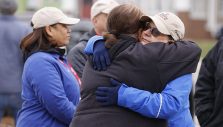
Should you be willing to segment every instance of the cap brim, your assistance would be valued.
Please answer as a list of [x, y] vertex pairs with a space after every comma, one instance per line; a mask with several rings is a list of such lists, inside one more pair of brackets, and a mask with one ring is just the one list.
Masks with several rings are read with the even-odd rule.
[[165, 25], [165, 23], [161, 20], [163, 19], [161, 19], [157, 16], [149, 16], [149, 17], [153, 22], [159, 31], [160, 32], [166, 35], [170, 35], [169, 31], [168, 30]]
[[108, 8], [109, 9], [106, 9], [100, 12], [107, 14], [110, 14], [108, 13], [112, 10]]
[[145, 15], [141, 17], [140, 20], [142, 22], [151, 22], [152, 21], [160, 32], [167, 35], [171, 35], [170, 34], [165, 25], [161, 19], [158, 18], [160, 17], [154, 16], [147, 16]]
[[73, 25], [76, 24], [81, 20], [77, 18], [71, 18], [67, 17], [63, 19], [58, 23], [60, 23], [69, 25]]

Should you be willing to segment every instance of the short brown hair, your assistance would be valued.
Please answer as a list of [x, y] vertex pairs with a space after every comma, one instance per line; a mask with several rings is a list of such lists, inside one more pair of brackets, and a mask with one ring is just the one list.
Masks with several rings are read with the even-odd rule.
[[107, 23], [107, 28], [109, 33], [120, 34], [134, 34], [139, 30], [140, 26], [140, 19], [143, 14], [141, 10], [137, 7], [133, 5], [129, 4], [124, 4], [115, 8], [109, 13]]
[[[129, 4], [124, 4], [116, 7], [110, 12], [108, 16], [107, 23], [108, 34], [105, 35], [107, 45], [109, 42], [111, 45], [111, 41], [113, 41], [114, 42], [119, 35], [123, 34], [130, 35], [134, 35], [138, 36], [138, 32], [139, 32], [141, 27], [142, 27], [140, 20], [140, 19], [143, 14], [143, 12], [137, 7], [133, 5]], [[108, 49], [110, 47], [109, 45]]]

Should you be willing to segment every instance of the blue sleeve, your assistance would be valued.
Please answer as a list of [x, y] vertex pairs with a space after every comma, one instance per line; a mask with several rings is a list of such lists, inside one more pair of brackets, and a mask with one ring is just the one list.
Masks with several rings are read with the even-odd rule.
[[33, 90], [39, 101], [42, 105], [53, 117], [62, 122], [68, 124], [71, 122], [73, 116], [76, 109], [76, 106], [70, 101], [68, 99], [65, 92], [61, 78], [61, 77], [58, 70], [59, 69], [56, 64], [46, 59], [40, 59], [33, 61], [33, 63], [29, 65], [32, 70], [30, 72], [29, 81], [31, 82]]
[[93, 54], [93, 52], [94, 44], [99, 40], [104, 40], [103, 36], [100, 36], [96, 35], [92, 37], [91, 37], [88, 41], [86, 46], [84, 50], [85, 53], [89, 55], [92, 54]]
[[184, 100], [187, 100], [192, 87], [192, 74], [187, 74], [176, 79], [167, 84], [164, 90], [160, 93], [150, 93], [152, 92], [137, 89], [123, 85], [121, 86], [118, 92], [118, 105], [128, 108], [143, 115], [147, 117], [158, 118], [167, 119], [171, 116], [179, 111], [181, 107], [186, 103], [188, 102]]

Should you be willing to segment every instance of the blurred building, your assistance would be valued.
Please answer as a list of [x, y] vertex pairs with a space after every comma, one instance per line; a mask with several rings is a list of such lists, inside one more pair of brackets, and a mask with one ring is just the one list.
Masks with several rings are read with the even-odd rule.
[[[184, 21], [186, 28], [186, 38], [201, 39], [213, 39], [216, 33], [223, 25], [223, 0], [115, 0], [121, 4], [126, 3], [132, 3], [138, 6], [148, 15], [152, 15], [161, 11], [170, 11], [175, 13]], [[82, 1], [80, 8], [84, 8], [86, 9], [80, 9], [86, 13], [90, 13], [90, 10], [85, 8], [90, 8], [89, 4], [92, 4], [94, 0], [80, 0], [78, 1]], [[89, 11], [89, 12], [86, 12], [86, 10]], [[84, 15], [87, 16], [87, 14]]]
[[223, 26], [223, 0], [137, 0], [136, 4], [143, 9], [146, 14], [154, 14], [161, 11], [171, 11], [177, 14], [184, 21], [186, 28], [186, 36], [187, 38], [208, 39], [213, 38], [218, 30]]
[[[213, 38], [216, 33], [220, 28], [223, 24], [223, 0], [115, 0], [121, 4], [126, 3], [132, 3], [138, 6], [148, 15], [152, 15], [161, 11], [170, 11], [176, 13], [184, 21], [186, 28], [186, 37], [196, 39], [209, 39]], [[82, 19], [90, 18], [90, 6], [97, 0], [19, 0], [21, 1], [25, 1], [25, 6], [27, 10], [36, 10], [44, 6], [55, 6], [60, 8], [67, 13], [78, 17]]]

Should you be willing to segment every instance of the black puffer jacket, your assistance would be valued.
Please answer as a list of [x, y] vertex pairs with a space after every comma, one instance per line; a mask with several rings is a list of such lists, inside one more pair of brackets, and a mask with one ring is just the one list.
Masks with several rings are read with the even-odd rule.
[[212, 48], [203, 60], [198, 78], [195, 89], [195, 111], [199, 121], [201, 127], [223, 127], [223, 38], [221, 38], [217, 44]]
[[[147, 118], [127, 109], [117, 106], [102, 107], [95, 99], [94, 93], [97, 87], [104, 84], [109, 84], [110, 78], [116, 79], [127, 84], [132, 84], [131, 88], [132, 87], [138, 88], [144, 90], [148, 90], [152, 92], [161, 92], [165, 88], [165, 84], [179, 76], [189, 73], [195, 72], [196, 68], [200, 55], [201, 51], [199, 47], [195, 44], [191, 42], [178, 42], [171, 44], [167, 44], [159, 42], [143, 45], [140, 43], [136, 43], [136, 39], [125, 37], [122, 39], [110, 49], [110, 54], [113, 59], [112, 65], [108, 67], [107, 71], [101, 71], [103, 72], [95, 71], [92, 67], [90, 58], [86, 64], [83, 75], [82, 80], [81, 100], [77, 109], [76, 114], [71, 124], [71, 127], [166, 127], [167, 125], [166, 120], [158, 119]], [[154, 85], [147, 85], [152, 84]]]
[[81, 36], [81, 37], [78, 44], [73, 47], [69, 52], [67, 57], [69, 62], [70, 62], [72, 66], [77, 73], [80, 78], [82, 77], [83, 70], [86, 62], [87, 60], [87, 56], [84, 52], [84, 48], [85, 48], [88, 41], [92, 36], [96, 35], [96, 33], [93, 28], [90, 32], [88, 32]]

